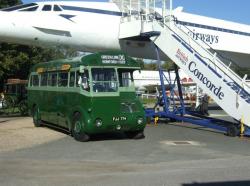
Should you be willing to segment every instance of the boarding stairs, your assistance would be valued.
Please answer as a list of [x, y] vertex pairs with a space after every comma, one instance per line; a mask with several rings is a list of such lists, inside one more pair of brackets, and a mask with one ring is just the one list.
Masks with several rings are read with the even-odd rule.
[[245, 81], [247, 77], [246, 75], [242, 78], [233, 71], [228, 64], [224, 63], [221, 57], [218, 57], [216, 52], [210, 49], [208, 49], [207, 44], [200, 40], [195, 40], [189, 35], [187, 30], [183, 27], [181, 28], [176, 24], [176, 20], [172, 15], [172, 8], [170, 3], [170, 9], [166, 9], [168, 1], [160, 1], [164, 4], [161, 11], [155, 7], [157, 6], [157, 1], [145, 0], [144, 1], [138, 0], [125, 0], [123, 1], [119, 1], [119, 5], [123, 13], [120, 26], [120, 39], [126, 39], [136, 37], [148, 37], [159, 49], [182, 69], [188, 76], [192, 78], [197, 85], [203, 89], [203, 92], [210, 96], [226, 113], [238, 121], [243, 121], [246, 126], [250, 127], [250, 88]]

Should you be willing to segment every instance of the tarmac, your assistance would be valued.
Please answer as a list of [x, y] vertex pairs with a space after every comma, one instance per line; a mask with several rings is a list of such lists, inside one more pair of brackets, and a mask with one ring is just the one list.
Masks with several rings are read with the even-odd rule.
[[[127, 139], [124, 135], [119, 134], [115, 135], [100, 135], [96, 136], [90, 141], [85, 143], [77, 142], [70, 136], [66, 134], [46, 127], [38, 128], [33, 127], [32, 119], [28, 117], [8, 118], [1, 117], [0, 122], [0, 185], [6, 186], [53, 185], [60, 185], [65, 186], [69, 185], [112, 186], [138, 186], [202, 186], [213, 185], [237, 186], [239, 185], [246, 186], [250, 185], [250, 138], [229, 137], [220, 132], [215, 131], [186, 123], [167, 123], [163, 122], [156, 125], [148, 125], [145, 130], [146, 139], [136, 140]], [[222, 111], [210, 111], [211, 115], [220, 118], [227, 118], [228, 116]]]

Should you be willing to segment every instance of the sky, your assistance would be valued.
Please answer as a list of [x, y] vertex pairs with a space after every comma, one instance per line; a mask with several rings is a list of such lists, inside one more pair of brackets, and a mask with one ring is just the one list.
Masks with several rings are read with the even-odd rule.
[[[187, 12], [200, 15], [222, 19], [236, 22], [250, 25], [250, 1], [248, 0], [239, 0], [235, 3], [232, 2], [234, 1], [226, 0], [173, 0], [173, 6], [176, 7], [180, 6], [184, 7], [184, 11]], [[42, 0], [21, 0], [24, 2], [22, 3], [27, 3], [39, 1], [44, 1]], [[97, 1], [108, 1], [106, 0], [94, 0]], [[43, 0], [46, 1], [53, 1], [51, 0]], [[66, 0], [69, 1], [71, 0]]]

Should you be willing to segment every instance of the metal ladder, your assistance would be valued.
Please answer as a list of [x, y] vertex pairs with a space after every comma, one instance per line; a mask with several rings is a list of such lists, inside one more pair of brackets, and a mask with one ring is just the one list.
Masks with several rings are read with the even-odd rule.
[[[242, 78], [231, 69], [231, 64], [224, 63], [221, 57], [204, 42], [201, 40], [194, 40], [187, 32], [186, 27], [179, 28], [176, 24], [176, 20], [172, 15], [172, 0], [167, 1], [167, 0], [158, 1], [154, 0], [122, 0], [124, 1], [119, 1], [123, 15], [120, 28], [120, 38], [127, 38], [135, 36], [148, 36], [153, 43], [173, 61], [201, 87], [205, 93], [212, 97], [219, 106], [226, 112], [235, 119], [239, 121], [244, 117], [244, 124], [249, 127], [250, 125], [250, 114], [248, 114], [250, 110], [250, 88], [245, 82], [247, 75]], [[161, 9], [156, 7], [160, 3]], [[169, 10], [165, 8], [170, 7]]]

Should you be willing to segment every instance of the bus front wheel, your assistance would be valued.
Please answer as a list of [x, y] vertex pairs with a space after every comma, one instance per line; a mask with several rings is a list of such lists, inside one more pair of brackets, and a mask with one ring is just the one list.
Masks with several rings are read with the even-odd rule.
[[32, 114], [33, 118], [33, 122], [35, 127], [41, 127], [41, 122], [39, 110], [37, 106], [34, 106]]
[[76, 113], [73, 118], [73, 123], [72, 127], [71, 131], [72, 129], [72, 134], [74, 138], [76, 141], [85, 142], [89, 140], [89, 136], [85, 133], [82, 130], [82, 124], [81, 115], [80, 113]]

